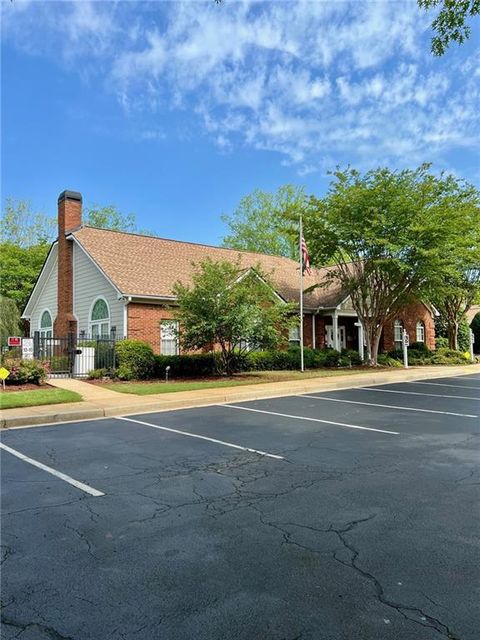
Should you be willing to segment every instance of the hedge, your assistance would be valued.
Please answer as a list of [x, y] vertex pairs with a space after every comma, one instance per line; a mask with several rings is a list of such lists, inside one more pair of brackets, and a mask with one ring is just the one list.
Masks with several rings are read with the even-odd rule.
[[[438, 348], [434, 351], [430, 351], [426, 346], [421, 343], [413, 343], [408, 349], [408, 362], [412, 365], [429, 365], [442, 364], [440, 365], [467, 364], [470, 360], [470, 354], [466, 352], [452, 350], [447, 347]], [[385, 355], [394, 360], [403, 361], [403, 351], [397, 350], [392, 351]]]

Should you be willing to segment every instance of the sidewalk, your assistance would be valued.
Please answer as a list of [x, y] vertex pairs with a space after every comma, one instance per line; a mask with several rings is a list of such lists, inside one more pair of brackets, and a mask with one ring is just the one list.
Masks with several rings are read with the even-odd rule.
[[458, 375], [480, 373], [480, 364], [463, 366], [421, 367], [406, 369], [383, 370], [337, 377], [317, 378], [212, 389], [168, 393], [146, 396], [137, 396], [113, 391], [75, 379], [52, 379], [48, 382], [56, 387], [78, 392], [84, 398], [82, 402], [11, 409], [0, 411], [0, 428], [6, 428], [54, 423], [162, 411], [231, 402], [237, 402], [312, 392], [317, 392], [388, 383], [400, 382]]

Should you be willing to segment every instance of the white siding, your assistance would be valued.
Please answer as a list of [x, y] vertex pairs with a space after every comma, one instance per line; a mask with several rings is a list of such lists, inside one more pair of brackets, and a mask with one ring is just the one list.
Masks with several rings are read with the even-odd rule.
[[57, 271], [58, 267], [57, 260], [57, 247], [54, 246], [49, 257], [50, 266], [46, 265], [47, 267], [39, 280], [37, 290], [30, 314], [30, 335], [33, 336], [34, 332], [39, 330], [40, 320], [41, 315], [46, 308], [50, 311], [53, 323], [57, 313]]
[[97, 297], [101, 296], [107, 301], [110, 311], [110, 326], [116, 326], [116, 337], [123, 337], [124, 333], [123, 323], [124, 303], [118, 299], [118, 293], [92, 261], [78, 245], [74, 242], [74, 313], [77, 319], [78, 332], [83, 330], [89, 335], [89, 316], [92, 304]]

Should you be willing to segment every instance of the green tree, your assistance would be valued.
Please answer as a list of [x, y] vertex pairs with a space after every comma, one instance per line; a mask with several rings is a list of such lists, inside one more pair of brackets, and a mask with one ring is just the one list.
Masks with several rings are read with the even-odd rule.
[[266, 349], [277, 347], [285, 341], [286, 331], [297, 319], [292, 316], [294, 310], [292, 305], [281, 302], [276, 297], [266, 278], [259, 269], [247, 270], [241, 267], [240, 262], [232, 263], [225, 261], [214, 262], [209, 259], [196, 266], [192, 284], [188, 285], [177, 282], [172, 289], [179, 305], [174, 311], [174, 315], [181, 328], [180, 339], [183, 348], [191, 350], [219, 348], [219, 368], [222, 373], [231, 374], [234, 369], [235, 357], [241, 355], [253, 345], [257, 348]]
[[436, 34], [431, 41], [431, 49], [433, 54], [437, 56], [443, 55], [452, 42], [456, 42], [460, 44], [470, 37], [471, 29], [468, 23], [468, 19], [477, 15], [480, 13], [480, 0], [418, 0], [418, 5], [425, 10], [432, 10], [439, 9], [438, 13], [432, 24], [432, 28]]
[[8, 243], [20, 247], [30, 247], [34, 245], [49, 243], [54, 236], [56, 231], [56, 219], [41, 212], [32, 212], [31, 203], [27, 200], [8, 197], [6, 199], [0, 223], [0, 235], [2, 243]]
[[298, 187], [291, 185], [283, 185], [273, 194], [256, 189], [253, 193], [242, 198], [237, 208], [232, 215], [222, 214], [222, 221], [228, 225], [230, 233], [223, 240], [223, 246], [241, 250], [252, 251], [298, 259], [298, 239], [290, 227], [289, 219], [296, 216], [297, 219], [305, 204], [305, 193], [303, 187]]
[[475, 353], [480, 353], [480, 312], [475, 315], [470, 327], [473, 332], [474, 336], [474, 345]]
[[15, 336], [23, 334], [20, 327], [20, 316], [17, 305], [14, 301], [0, 294], [0, 344], [3, 345], [7, 343], [7, 338], [10, 336]]
[[339, 280], [346, 295], [350, 295], [354, 308], [364, 328], [369, 362], [376, 365], [380, 339], [384, 327], [412, 297], [430, 299], [441, 287], [445, 276], [452, 267], [452, 260], [461, 238], [470, 234], [470, 223], [474, 216], [465, 213], [478, 207], [478, 192], [471, 186], [451, 176], [435, 177], [429, 173], [429, 165], [423, 165], [415, 170], [392, 171], [388, 169], [377, 169], [362, 175], [357, 170], [336, 171], [327, 196], [321, 200], [312, 197], [305, 221], [306, 237], [315, 263], [334, 262], [327, 278]]
[[126, 214], [121, 213], [115, 205], [111, 204], [106, 206], [101, 207], [97, 205], [87, 208], [84, 214], [84, 224], [89, 226], [127, 232], [139, 232], [137, 226], [136, 217], [134, 213]]

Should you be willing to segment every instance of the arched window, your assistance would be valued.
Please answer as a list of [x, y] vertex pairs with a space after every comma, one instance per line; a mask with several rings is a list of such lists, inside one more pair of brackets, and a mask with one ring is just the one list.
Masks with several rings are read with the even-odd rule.
[[94, 303], [91, 309], [90, 316], [90, 321], [89, 325], [90, 329], [91, 338], [107, 337], [109, 336], [110, 328], [110, 314], [108, 305], [104, 298], [98, 298]]
[[416, 324], [416, 341], [424, 343], [425, 341], [425, 325], [423, 321], [419, 320]]
[[50, 314], [49, 310], [44, 310], [40, 318], [40, 326], [39, 328], [40, 332], [40, 336], [44, 338], [52, 338], [52, 327], [53, 327], [51, 314]]
[[395, 350], [402, 350], [403, 346], [403, 334], [404, 326], [402, 321], [397, 318], [394, 322], [394, 344]]

